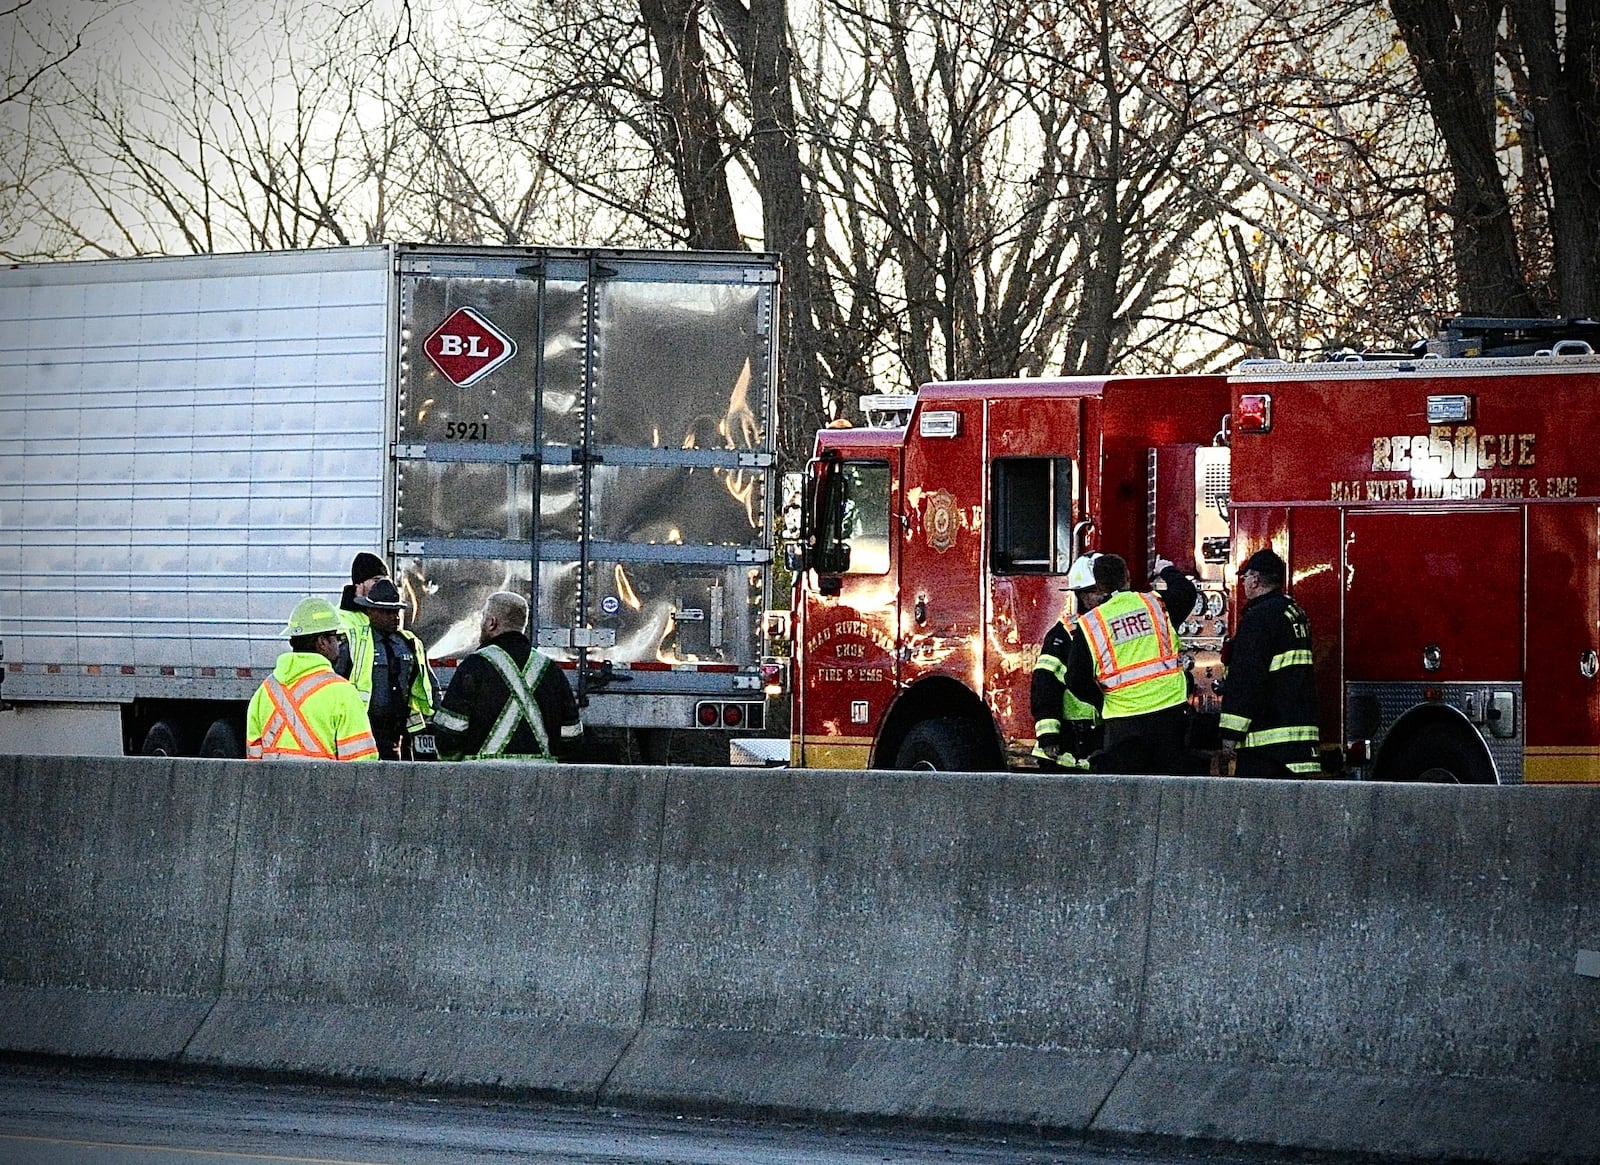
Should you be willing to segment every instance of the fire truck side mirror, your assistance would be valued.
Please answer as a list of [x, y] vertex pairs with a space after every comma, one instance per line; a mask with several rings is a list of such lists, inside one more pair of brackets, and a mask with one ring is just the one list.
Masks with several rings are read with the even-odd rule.
[[816, 550], [814, 566], [820, 575], [843, 575], [849, 571], [851, 550], [849, 543], [828, 541], [820, 544]]

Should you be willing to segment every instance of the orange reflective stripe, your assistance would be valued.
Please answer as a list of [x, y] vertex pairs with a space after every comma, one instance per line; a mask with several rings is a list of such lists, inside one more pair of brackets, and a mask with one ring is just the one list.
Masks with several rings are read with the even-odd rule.
[[378, 755], [378, 749], [374, 738], [370, 732], [363, 731], [341, 739], [336, 744], [337, 760], [360, 760], [366, 757]]
[[1179, 671], [1182, 665], [1176, 637], [1164, 612], [1150, 595], [1140, 593], [1135, 596], [1140, 600], [1150, 620], [1151, 632], [1157, 643], [1158, 655], [1152, 659], [1119, 664], [1109, 627], [1100, 607], [1083, 616], [1083, 625], [1095, 656], [1100, 685], [1107, 693], [1153, 678]]
[[[335, 673], [313, 673], [296, 683], [293, 689], [287, 689], [274, 677], [269, 677], [264, 686], [274, 710], [263, 731], [261, 741], [261, 759], [272, 756], [305, 757], [316, 759], [338, 759], [320, 740], [305, 719], [302, 707], [304, 700], [330, 682], [336, 682], [339, 678]], [[279, 740], [286, 734], [292, 739], [294, 747], [280, 747]]]
[[[293, 692], [288, 690], [274, 677], [269, 677], [264, 686], [273, 711], [263, 730], [261, 740], [263, 755], [294, 755], [325, 752], [304, 721]], [[293, 740], [295, 748], [279, 748], [279, 740], [286, 732]]]

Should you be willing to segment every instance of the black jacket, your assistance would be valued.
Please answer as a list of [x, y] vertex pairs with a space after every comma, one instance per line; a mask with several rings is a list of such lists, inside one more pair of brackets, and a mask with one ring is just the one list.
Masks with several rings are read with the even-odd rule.
[[[503, 675], [480, 649], [460, 663], [434, 715], [433, 725], [441, 757], [474, 757], [483, 751], [492, 729], [512, 698]], [[582, 730], [577, 702], [563, 670], [552, 661], [548, 662], [532, 693], [553, 753], [559, 757], [570, 752]], [[521, 672], [534, 650], [528, 636], [519, 632], [504, 632], [483, 646], [504, 649]], [[502, 755], [531, 756], [540, 754], [537, 735], [526, 719], [520, 717]]]
[[1220, 730], [1223, 739], [1241, 748], [1241, 767], [1245, 752], [1257, 753], [1256, 759], [1285, 767], [1292, 776], [1314, 776], [1318, 771], [1318, 722], [1309, 620], [1296, 602], [1278, 590], [1250, 600], [1242, 612], [1234, 635], [1226, 647]]

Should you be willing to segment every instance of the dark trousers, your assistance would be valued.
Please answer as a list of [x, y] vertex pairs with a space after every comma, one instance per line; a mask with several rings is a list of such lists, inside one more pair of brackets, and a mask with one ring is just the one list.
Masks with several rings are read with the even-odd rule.
[[1106, 748], [1090, 758], [1090, 771], [1096, 773], [1157, 775], [1190, 775], [1199, 771], [1196, 761], [1185, 746], [1188, 704], [1178, 704], [1160, 710], [1135, 716], [1109, 719], [1105, 721]]

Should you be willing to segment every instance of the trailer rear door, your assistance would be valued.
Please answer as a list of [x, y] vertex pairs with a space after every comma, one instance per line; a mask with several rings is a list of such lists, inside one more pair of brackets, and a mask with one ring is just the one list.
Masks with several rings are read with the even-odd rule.
[[401, 252], [401, 364], [397, 446], [397, 554], [419, 607], [415, 627], [435, 657], [460, 657], [476, 647], [477, 614], [486, 595], [499, 588], [532, 594], [541, 647], [576, 666], [584, 692], [626, 697], [627, 712], [585, 714], [590, 723], [688, 726], [682, 700], [754, 686], [772, 541], [770, 482], [773, 468], [776, 260], [765, 256], [517, 249], [465, 252], [420, 248]]

